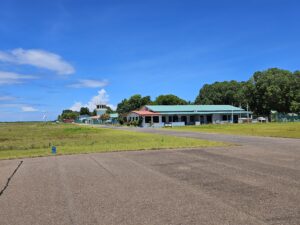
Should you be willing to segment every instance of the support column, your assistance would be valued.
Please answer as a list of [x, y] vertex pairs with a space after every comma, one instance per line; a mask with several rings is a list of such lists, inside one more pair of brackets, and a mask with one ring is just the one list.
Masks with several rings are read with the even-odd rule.
[[186, 115], [186, 123], [189, 124], [190, 122], [190, 115]]
[[162, 123], [162, 117], [163, 116], [159, 115], [159, 123]]
[[178, 122], [182, 122], [181, 119], [181, 115], [178, 115]]

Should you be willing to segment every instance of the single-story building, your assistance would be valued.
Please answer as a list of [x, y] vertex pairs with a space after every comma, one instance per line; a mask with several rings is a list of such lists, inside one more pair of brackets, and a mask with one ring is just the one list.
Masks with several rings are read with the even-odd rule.
[[238, 123], [240, 118], [252, 118], [252, 112], [247, 111], [241, 108], [228, 105], [147, 105], [139, 110], [133, 111], [128, 114], [126, 119], [129, 122], [133, 120], [142, 120], [141, 125], [143, 127], [151, 127], [174, 126], [197, 125], [203, 124], [216, 123]]
[[101, 116], [107, 113], [107, 109], [105, 105], [98, 105], [100, 104], [96, 105], [96, 115], [92, 116], [88, 115], [81, 115], [76, 119], [76, 123], [93, 124], [102, 124], [107, 123], [116, 124], [118, 121], [118, 114], [116, 113], [109, 114], [109, 119], [105, 120], [103, 120]]
[[109, 120], [105, 121], [105, 123], [112, 124], [118, 124], [118, 120], [119, 114], [117, 113], [113, 113], [109, 114], [109, 117], [110, 115]]

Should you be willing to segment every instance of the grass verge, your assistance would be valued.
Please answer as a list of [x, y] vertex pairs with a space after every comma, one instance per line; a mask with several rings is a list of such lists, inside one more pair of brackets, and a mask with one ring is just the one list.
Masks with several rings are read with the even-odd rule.
[[187, 138], [183, 138], [153, 134], [140, 133], [136, 132], [116, 130], [101, 128], [97, 128], [78, 126], [70, 124], [36, 123], [0, 123], [0, 159], [5, 159], [31, 157], [46, 156], [51, 155], [51, 145], [57, 146], [57, 154], [76, 154], [81, 153], [104, 152], [138, 150], [160, 149], [183, 148], [204, 147], [223, 146], [230, 145], [225, 143]]
[[289, 123], [270, 123], [262, 124], [264, 123], [250, 124], [223, 124], [219, 125], [215, 124], [195, 126], [191, 126], [171, 128], [165, 128], [168, 129], [183, 131], [199, 132], [216, 133], [231, 134], [240, 135], [264, 136], [275, 137], [296, 138], [300, 138], [300, 122], [291, 122]]

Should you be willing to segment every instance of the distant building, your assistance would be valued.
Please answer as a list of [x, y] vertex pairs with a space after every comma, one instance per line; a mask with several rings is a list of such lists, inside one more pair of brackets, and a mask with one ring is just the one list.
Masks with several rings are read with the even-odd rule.
[[109, 121], [105, 121], [112, 124], [118, 124], [118, 120], [119, 114], [117, 113], [113, 113], [109, 114], [110, 116], [110, 117]]
[[146, 105], [141, 109], [137, 111], [133, 111], [129, 113], [126, 117], [127, 122], [135, 120], [141, 120], [141, 127], [150, 127], [175, 126], [196, 125], [214, 123], [214, 124], [221, 123], [238, 123], [239, 118], [252, 118], [252, 112], [248, 112], [241, 108], [236, 107], [229, 105]]
[[107, 110], [106, 105], [100, 104], [99, 104], [95, 106], [97, 107], [96, 108], [97, 116], [100, 116], [106, 113]]
[[107, 120], [102, 120], [101, 117], [102, 115], [106, 114], [107, 110], [107, 109], [106, 105], [100, 104], [98, 105], [96, 105], [96, 115], [94, 116], [85, 115], [81, 115], [76, 119], [76, 123], [93, 124], [102, 124], [107, 123], [114, 124], [118, 123], [118, 114], [116, 113], [110, 114], [110, 118]]

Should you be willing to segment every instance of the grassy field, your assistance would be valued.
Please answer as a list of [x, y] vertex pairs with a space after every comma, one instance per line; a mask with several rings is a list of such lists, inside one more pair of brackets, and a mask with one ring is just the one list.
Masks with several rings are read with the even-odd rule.
[[171, 128], [166, 128], [169, 129], [183, 131], [201, 132], [218, 133], [230, 134], [243, 135], [262, 136], [277, 137], [296, 138], [300, 138], [300, 122], [292, 122], [290, 123], [268, 123], [264, 124], [260, 123], [254, 124], [228, 124], [216, 125], [216, 124], [196, 126], [191, 126]]
[[223, 146], [227, 144], [217, 142], [185, 138], [140, 133], [129, 131], [124, 131], [101, 128], [94, 128], [68, 124], [36, 123], [0, 123], [0, 159], [44, 156], [51, 155], [51, 146], [54, 145], [57, 147], [57, 154], [74, 154], [79, 153], [104, 152], [130, 150], [162, 149], [171, 148], [185, 148], [198, 147]]

